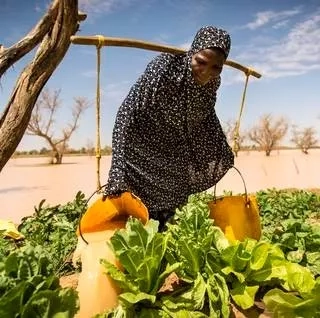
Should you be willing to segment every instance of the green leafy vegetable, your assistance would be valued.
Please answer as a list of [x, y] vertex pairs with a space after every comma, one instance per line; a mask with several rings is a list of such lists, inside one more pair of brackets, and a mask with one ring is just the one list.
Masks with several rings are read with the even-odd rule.
[[70, 289], [61, 289], [58, 277], [54, 275], [53, 268], [50, 264], [50, 260], [44, 255], [42, 250], [39, 246], [35, 248], [28, 247], [19, 249], [0, 261], [0, 317], [8, 318], [17, 317], [15, 318], [44, 317], [60, 317], [69, 318], [74, 317], [79, 308], [77, 291]]

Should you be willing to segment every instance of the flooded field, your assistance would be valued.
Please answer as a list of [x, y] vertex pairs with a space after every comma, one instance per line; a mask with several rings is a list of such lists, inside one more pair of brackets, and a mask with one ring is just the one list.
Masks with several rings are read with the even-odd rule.
[[[87, 197], [95, 191], [97, 182], [96, 171], [96, 160], [94, 156], [90, 157], [63, 157], [63, 165], [48, 165], [49, 158], [16, 158], [9, 161], [0, 174], [0, 218], [11, 220], [18, 223], [23, 216], [32, 214], [42, 199], [46, 199], [46, 204], [64, 204], [73, 200], [78, 191], [82, 191]], [[241, 172], [245, 180], [248, 192], [252, 192], [268, 188], [320, 188], [320, 149], [310, 151], [310, 155], [305, 155], [296, 150], [273, 151], [270, 157], [266, 157], [263, 152], [242, 152], [236, 160], [235, 165]], [[223, 190], [230, 190], [236, 193], [245, 191], [242, 181], [236, 171], [232, 169], [227, 174], [217, 185], [217, 193], [222, 193]], [[101, 159], [100, 171], [102, 184], [106, 183], [111, 160], [110, 155]]]

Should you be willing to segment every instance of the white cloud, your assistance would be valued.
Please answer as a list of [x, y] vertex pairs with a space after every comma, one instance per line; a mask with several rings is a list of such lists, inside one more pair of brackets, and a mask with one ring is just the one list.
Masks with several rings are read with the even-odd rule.
[[318, 11], [292, 27], [286, 36], [265, 43], [258, 46], [254, 44], [246, 48], [244, 47], [241, 53], [236, 56], [236, 60], [245, 63], [251, 63], [257, 71], [262, 72], [264, 77], [275, 78], [305, 74], [311, 71], [320, 69], [320, 11]]
[[288, 23], [288, 22], [287, 18], [290, 17], [294, 16], [300, 13], [302, 9], [298, 8], [297, 8], [290, 10], [286, 10], [277, 12], [273, 11], [269, 11], [257, 12], [255, 20], [243, 26], [243, 28], [247, 28], [253, 30], [254, 30], [265, 25], [269, 23], [273, 23], [276, 25], [273, 27], [281, 27]]
[[109, 13], [121, 8], [124, 7], [131, 5], [134, 1], [135, 0], [79, 0], [79, 9], [87, 13], [97, 15]]
[[237, 83], [244, 83], [245, 79], [245, 74], [228, 66], [225, 66], [221, 75], [221, 79], [223, 86], [230, 85]]
[[97, 76], [97, 71], [95, 70], [87, 70], [89, 71], [84, 71], [80, 74], [83, 76], [89, 78], [96, 78]]
[[129, 91], [130, 87], [130, 82], [126, 80], [120, 82], [116, 83], [107, 84], [105, 89], [102, 92], [102, 96], [107, 98], [105, 99], [109, 100], [112, 100], [113, 102], [120, 103]]
[[272, 28], [277, 29], [284, 27], [288, 25], [289, 21], [287, 18], [286, 20], [285, 20], [278, 22], [272, 26]]
[[35, 11], [39, 13], [40, 12], [42, 12], [42, 8], [38, 5], [34, 5], [36, 6], [34, 7]]

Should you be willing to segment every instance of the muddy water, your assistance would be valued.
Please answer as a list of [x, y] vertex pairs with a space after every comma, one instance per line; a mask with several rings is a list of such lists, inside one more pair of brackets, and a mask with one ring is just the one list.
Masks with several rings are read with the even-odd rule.
[[[105, 274], [103, 265], [100, 262], [101, 259], [105, 259], [119, 267], [119, 265], [115, 258], [113, 253], [107, 244], [115, 230], [109, 230], [93, 233], [87, 233], [83, 235], [85, 239], [89, 244], [88, 245], [80, 238], [79, 238], [77, 247], [73, 257], [74, 263], [78, 257], [81, 261], [82, 267], [82, 271], [79, 276], [77, 290], [79, 294], [80, 310], [76, 316], [76, 318], [85, 318], [92, 317], [99, 313], [102, 313], [106, 310], [111, 309], [116, 307], [118, 303], [118, 295], [120, 291], [112, 280]], [[125, 227], [125, 221], [122, 226]]]
[[[96, 158], [92, 157], [67, 157], [63, 159], [64, 164], [56, 166], [47, 165], [48, 158], [27, 158], [11, 159], [0, 173], [0, 218], [10, 219], [18, 224], [22, 217], [33, 213], [34, 207], [38, 205], [43, 198], [49, 204], [64, 204], [74, 199], [76, 193], [80, 190], [88, 196], [96, 189]], [[235, 163], [236, 167], [242, 172], [248, 191], [252, 192], [272, 187], [281, 188], [293, 187], [302, 188], [320, 188], [320, 149], [310, 150], [310, 155], [304, 155], [298, 150], [273, 151], [270, 157], [266, 157], [264, 153], [255, 151], [249, 152], [241, 152]], [[234, 170], [230, 170], [217, 186], [217, 192], [220, 193], [224, 190], [230, 190], [236, 193], [245, 191], [241, 179]], [[110, 166], [111, 156], [101, 158], [101, 184], [105, 183]]]
[[[34, 211], [34, 206], [38, 206], [42, 199], [46, 199], [46, 204], [54, 205], [57, 204], [64, 204], [74, 199], [77, 192], [80, 190], [85, 193], [86, 197], [92, 194], [96, 189], [96, 161], [95, 157], [64, 157], [62, 165], [47, 165], [48, 158], [25, 158], [13, 159], [9, 161], [0, 174], [0, 218], [8, 218], [18, 224], [22, 216], [31, 215]], [[110, 157], [103, 157], [101, 161], [101, 184], [105, 183], [110, 164]]]

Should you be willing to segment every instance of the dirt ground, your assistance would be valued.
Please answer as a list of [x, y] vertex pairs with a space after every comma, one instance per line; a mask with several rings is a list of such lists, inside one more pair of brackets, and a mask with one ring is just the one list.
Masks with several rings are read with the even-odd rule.
[[[48, 165], [49, 158], [19, 158], [10, 160], [0, 174], [0, 218], [11, 220], [18, 224], [22, 217], [32, 214], [42, 199], [46, 199], [46, 204], [64, 204], [74, 199], [76, 194], [80, 190], [88, 197], [96, 190], [97, 178], [95, 157], [84, 157], [77, 156], [73, 157], [64, 157], [62, 165]], [[320, 188], [320, 149], [310, 150], [310, 155], [305, 155], [298, 150], [273, 151], [270, 157], [266, 157], [263, 152], [254, 151], [248, 152], [241, 152], [235, 161], [235, 166], [242, 172], [248, 192], [254, 192], [262, 189], [273, 188]], [[239, 174], [232, 168], [217, 185], [217, 193], [219, 194], [226, 190], [236, 193], [244, 193], [244, 186]], [[100, 165], [101, 183], [104, 184], [107, 180], [107, 174], [110, 167], [111, 156], [102, 157]]]
[[79, 274], [78, 273], [74, 273], [76, 274], [73, 274], [61, 277], [60, 279], [60, 283], [61, 287], [65, 288], [70, 287], [76, 289], [78, 285]]

